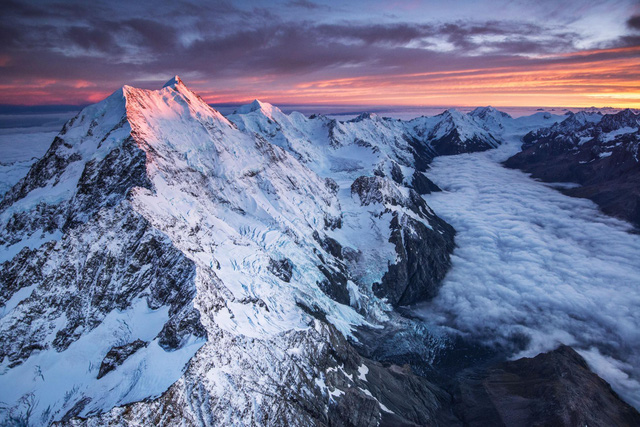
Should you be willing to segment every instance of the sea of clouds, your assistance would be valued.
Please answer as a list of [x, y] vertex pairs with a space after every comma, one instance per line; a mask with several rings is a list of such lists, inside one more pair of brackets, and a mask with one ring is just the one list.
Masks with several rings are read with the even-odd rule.
[[428, 176], [445, 191], [427, 196], [428, 204], [458, 231], [452, 267], [437, 298], [415, 308], [429, 323], [492, 343], [508, 344], [515, 338], [525, 336], [530, 340], [525, 350], [513, 355], [514, 358], [530, 356], [556, 348], [561, 343], [573, 346], [587, 361], [594, 371], [607, 381], [629, 403], [640, 409], [640, 263], [640, 235], [628, 233], [631, 227], [627, 223], [602, 215], [591, 201], [567, 197], [548, 184], [535, 181], [522, 172], [503, 168], [500, 163], [518, 148], [512, 144], [489, 152], [436, 158]]

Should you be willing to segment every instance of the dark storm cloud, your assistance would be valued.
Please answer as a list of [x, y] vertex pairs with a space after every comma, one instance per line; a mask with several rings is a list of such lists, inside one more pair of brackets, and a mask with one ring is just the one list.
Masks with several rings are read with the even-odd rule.
[[635, 15], [633, 16], [627, 20], [627, 26], [632, 29], [636, 30], [640, 30], [640, 15]]
[[[456, 49], [448, 54], [453, 61], [480, 48], [488, 49], [497, 54], [507, 55], [520, 53], [543, 52], [551, 46], [570, 46], [572, 39], [563, 32], [544, 42], [527, 39], [526, 35], [542, 31], [540, 27], [503, 25], [490, 23], [480, 25], [450, 24], [439, 26], [407, 24], [370, 24], [352, 23], [315, 25], [309, 22], [273, 22], [207, 32], [207, 28], [198, 20], [187, 28], [157, 19], [99, 20], [93, 16], [87, 24], [55, 27], [39, 25], [30, 29], [30, 37], [22, 37], [20, 48], [3, 47], [19, 60], [42, 50], [32, 60], [44, 59], [68, 62], [81, 55], [73, 48], [78, 48], [91, 56], [93, 61], [103, 61], [108, 68], [120, 68], [132, 62], [146, 64], [150, 72], [168, 72], [176, 66], [210, 72], [210, 68], [215, 64], [214, 74], [241, 71], [249, 74], [258, 70], [288, 73], [344, 65], [372, 64], [396, 67], [400, 65], [420, 64], [441, 54], [428, 49], [409, 47], [410, 42], [420, 47], [430, 47], [429, 38], [441, 39], [452, 44]], [[186, 30], [193, 30], [194, 40], [183, 44], [178, 37]], [[490, 41], [474, 40], [474, 36], [503, 35], [504, 40]], [[137, 56], [133, 62], [126, 57], [135, 46]], [[152, 54], [147, 58], [141, 57], [140, 52]], [[483, 61], [471, 57], [470, 62]]]
[[68, 46], [74, 45], [83, 49], [107, 53], [113, 53], [119, 50], [117, 45], [111, 33], [99, 29], [88, 27], [72, 26], [67, 29], [60, 39]]
[[434, 35], [434, 29], [428, 25], [415, 25], [402, 23], [382, 25], [382, 24], [361, 25], [350, 23], [351, 24], [333, 25], [322, 25], [315, 28], [316, 35], [323, 38], [339, 40], [339, 39], [356, 41], [368, 44], [373, 44], [377, 43], [393, 45], [405, 44], [418, 39]]
[[138, 19], [130, 19], [122, 22], [120, 28], [127, 28], [131, 30], [132, 42], [146, 47], [153, 51], [171, 50], [178, 44], [176, 39], [178, 34], [177, 30], [173, 26], [147, 19]]
[[316, 9], [320, 9], [328, 6], [322, 6], [318, 4], [308, 0], [292, 0], [287, 3], [287, 5], [293, 7], [297, 7], [312, 10]]

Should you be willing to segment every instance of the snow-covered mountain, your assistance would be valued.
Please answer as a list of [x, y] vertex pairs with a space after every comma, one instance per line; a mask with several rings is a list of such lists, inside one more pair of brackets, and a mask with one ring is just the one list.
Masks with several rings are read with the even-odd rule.
[[631, 110], [627, 109], [614, 114], [606, 114], [581, 112], [571, 115], [563, 121], [552, 126], [531, 132], [524, 136], [522, 151], [505, 162], [508, 167], [518, 168], [531, 173], [534, 177], [551, 182], [575, 182], [581, 186], [562, 190], [567, 194], [578, 197], [589, 198], [598, 204], [605, 213], [630, 221], [636, 226], [640, 226], [640, 155], [638, 151], [640, 146], [640, 117]]
[[[64, 127], [42, 159], [7, 194], [1, 204], [3, 269], [1, 347], [3, 382], [17, 386], [3, 389], [1, 400], [14, 406], [38, 401], [31, 416], [44, 422], [103, 412], [115, 406], [159, 395], [180, 378], [205, 375], [201, 399], [215, 400], [210, 417], [242, 423], [275, 415], [296, 421], [311, 416], [295, 405], [286, 410], [268, 397], [257, 400], [250, 391], [268, 376], [288, 379], [289, 386], [314, 397], [320, 416], [338, 392], [311, 358], [321, 358], [324, 368], [341, 365], [331, 355], [330, 343], [351, 336], [355, 326], [386, 321], [391, 304], [410, 303], [433, 294], [446, 271], [453, 246], [453, 230], [430, 210], [416, 192], [393, 179], [374, 175], [373, 162], [354, 169], [334, 159], [305, 163], [257, 134], [245, 132], [210, 107], [176, 78], [157, 92], [124, 87], [105, 100], [82, 111]], [[338, 168], [326, 167], [338, 181], [317, 172], [330, 162]], [[430, 249], [421, 253], [412, 248], [418, 244]], [[408, 176], [412, 158], [403, 159]], [[416, 281], [419, 276], [429, 276], [429, 284]], [[69, 376], [70, 363], [81, 368]], [[410, 151], [402, 146], [397, 150], [409, 157]], [[369, 159], [378, 156], [371, 146]], [[294, 362], [302, 371], [290, 371]]]
[[[134, 424], [139, 425], [460, 425], [465, 417], [453, 410], [452, 393], [444, 383], [416, 375], [409, 366], [397, 366], [408, 355], [420, 354], [420, 364], [449, 345], [446, 337], [434, 337], [418, 320], [401, 317], [396, 308], [434, 297], [449, 266], [456, 231], [433, 212], [420, 195], [439, 190], [428, 178], [428, 164], [434, 156], [490, 149], [501, 143], [504, 132], [517, 126], [495, 109], [465, 115], [455, 111], [405, 122], [366, 114], [344, 123], [321, 116], [285, 115], [276, 107], [256, 101], [225, 118], [174, 77], [161, 90], [143, 90], [127, 86], [81, 112], [66, 124], [45, 154], [0, 201], [0, 253], [2, 257], [0, 300], [0, 424], [18, 423], [76, 425]], [[419, 343], [394, 360], [365, 349], [398, 346], [380, 340], [390, 329]], [[636, 416], [609, 390], [603, 389], [617, 415]], [[464, 405], [475, 400], [467, 394]]]
[[[259, 134], [274, 144], [280, 146], [293, 153], [304, 163], [320, 174], [334, 174], [351, 176], [358, 171], [367, 170], [373, 167], [379, 175], [390, 176], [397, 182], [412, 186], [412, 181], [423, 182], [424, 174], [413, 175], [413, 171], [424, 172], [429, 162], [436, 156], [488, 150], [499, 145], [502, 141], [488, 131], [490, 123], [454, 110], [448, 110], [435, 117], [421, 117], [408, 121], [381, 117], [372, 113], [364, 113], [351, 120], [343, 122], [320, 115], [305, 116], [295, 112], [289, 115], [283, 113], [276, 107], [256, 100], [251, 104], [242, 107], [228, 118], [241, 129]], [[327, 160], [328, 164], [317, 164], [317, 159]], [[494, 127], [495, 131], [501, 132], [499, 127]]]

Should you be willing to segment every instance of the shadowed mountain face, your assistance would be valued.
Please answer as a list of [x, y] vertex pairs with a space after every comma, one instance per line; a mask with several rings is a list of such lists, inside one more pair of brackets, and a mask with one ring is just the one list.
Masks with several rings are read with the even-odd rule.
[[568, 346], [561, 346], [557, 350], [534, 357], [505, 362], [484, 368], [464, 371], [458, 377], [458, 382], [455, 394], [455, 407], [465, 425], [472, 426], [629, 426], [640, 424], [640, 414], [633, 408], [621, 400], [606, 382], [590, 371], [583, 358]]
[[565, 194], [591, 199], [607, 214], [629, 221], [640, 228], [640, 131], [639, 117], [632, 110], [624, 110], [616, 114], [607, 115], [580, 113], [571, 116], [562, 122], [547, 128], [531, 132], [524, 137], [522, 151], [504, 162], [507, 167], [516, 168], [531, 173], [533, 177], [549, 182], [574, 182], [581, 186], [562, 190]]
[[[0, 424], [18, 423], [76, 425], [134, 424], [191, 425], [460, 425], [476, 408], [486, 406], [481, 395], [456, 401], [454, 381], [441, 374], [437, 382], [404, 365], [412, 348], [396, 353], [367, 351], [381, 335], [359, 333], [364, 330], [387, 331], [394, 328], [426, 352], [447, 347], [446, 338], [432, 336], [426, 328], [398, 314], [396, 308], [435, 297], [451, 264], [455, 230], [434, 212], [420, 195], [440, 190], [428, 177], [428, 164], [435, 156], [488, 150], [500, 145], [502, 132], [514, 126], [510, 117], [487, 107], [466, 115], [454, 111], [406, 122], [365, 115], [344, 123], [321, 116], [285, 115], [275, 107], [256, 101], [226, 118], [206, 104], [177, 77], [155, 92], [125, 86], [100, 103], [87, 107], [65, 125], [48, 150], [0, 201], [0, 247], [2, 258], [0, 301], [0, 402]], [[570, 383], [566, 386], [587, 406], [592, 396]], [[610, 399], [612, 415], [625, 416], [628, 406]], [[561, 367], [570, 370], [581, 361], [573, 359]]]

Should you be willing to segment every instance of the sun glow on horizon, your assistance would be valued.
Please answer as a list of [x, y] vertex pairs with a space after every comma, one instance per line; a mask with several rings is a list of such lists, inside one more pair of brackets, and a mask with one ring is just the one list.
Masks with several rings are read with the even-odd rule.
[[[513, 65], [506, 65], [408, 73], [399, 72], [335, 77], [331, 78], [290, 76], [276, 73], [258, 75], [209, 79], [204, 76], [187, 81], [187, 85], [210, 103], [242, 103], [256, 98], [268, 100], [273, 104], [404, 106], [439, 106], [448, 105], [463, 106], [496, 105], [507, 107], [591, 107], [640, 108], [640, 47], [619, 48], [583, 51], [529, 58]], [[86, 79], [55, 79], [17, 80], [0, 84], [0, 104], [31, 105], [56, 104], [84, 104], [98, 102], [118, 88], [113, 86], [110, 91]], [[160, 87], [161, 83], [144, 79], [139, 86], [151, 89]]]

